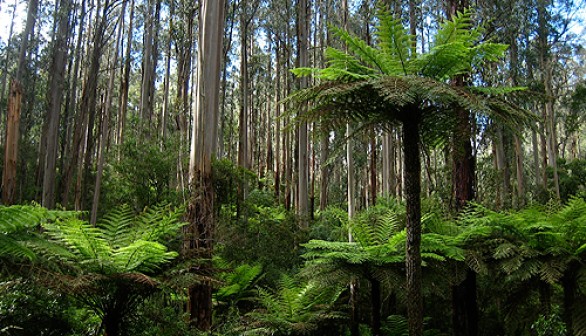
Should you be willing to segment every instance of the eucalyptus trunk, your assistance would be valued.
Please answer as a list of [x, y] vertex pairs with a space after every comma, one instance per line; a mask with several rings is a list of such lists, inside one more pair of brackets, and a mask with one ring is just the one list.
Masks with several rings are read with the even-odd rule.
[[28, 0], [27, 16], [25, 29], [23, 33], [21, 45], [19, 51], [19, 56], [16, 75], [11, 81], [9, 90], [7, 119], [4, 144], [5, 148], [5, 152], [2, 181], [2, 200], [5, 205], [9, 205], [14, 204], [15, 200], [17, 181], [18, 147], [20, 128], [22, 101], [21, 101], [24, 94], [23, 85], [23, 79], [25, 71], [27, 52], [28, 54], [28, 46], [36, 21], [38, 9], [38, 0]]
[[114, 93], [114, 88], [116, 73], [115, 69], [116, 69], [118, 62], [118, 57], [122, 32], [122, 21], [124, 17], [126, 8], [126, 1], [122, 5], [122, 6], [115, 43], [115, 48], [111, 66], [110, 75], [104, 105], [102, 109], [102, 117], [100, 137], [100, 146], [98, 150], [98, 156], [97, 169], [94, 190], [90, 219], [90, 223], [95, 225], [97, 220], [97, 216], [99, 205], [106, 152], [106, 145], [108, 141], [110, 125], [110, 110], [112, 102], [112, 97]]
[[[298, 193], [299, 197], [298, 206], [298, 213], [300, 220], [300, 224], [301, 228], [308, 228], [309, 207], [308, 182], [309, 184], [308, 147], [308, 123], [304, 121], [299, 124], [298, 133]], [[308, 26], [309, 22], [309, 8], [307, 0], [299, 0], [298, 7], [298, 37], [299, 67], [306, 67], [309, 65], [308, 56], [308, 42], [309, 38], [308, 34], [309, 30]], [[306, 76], [299, 78], [299, 89], [305, 89], [308, 85]], [[307, 103], [303, 104], [302, 110], [307, 110]]]
[[[187, 211], [188, 226], [184, 228], [184, 254], [188, 257], [196, 257], [208, 260], [201, 266], [204, 273], [210, 271], [211, 263], [213, 234], [216, 226], [215, 197], [212, 172], [212, 161], [216, 154], [217, 148], [218, 116], [219, 108], [220, 69], [222, 61], [222, 42], [224, 34], [224, 22], [225, 0], [202, 0], [200, 7], [200, 28], [198, 54], [196, 108], [193, 113], [192, 139], [189, 170], [190, 184], [192, 191], [191, 199]], [[190, 321], [192, 326], [205, 331], [210, 330], [212, 323], [212, 283], [205, 281], [189, 288]]]
[[56, 168], [58, 149], [60, 115], [64, 91], [66, 58], [68, 53], [67, 46], [67, 42], [69, 30], [69, 18], [72, 8], [70, 0], [62, 0], [60, 4], [60, 9], [56, 16], [58, 23], [58, 27], [54, 37], [54, 42], [52, 59], [50, 69], [50, 78], [47, 95], [48, 105], [46, 143], [46, 155], [43, 176], [42, 205], [47, 208], [52, 209], [55, 205], [55, 200]]
[[2, 202], [5, 206], [14, 204], [15, 198], [15, 193], [17, 184], [16, 177], [18, 153], [19, 131], [22, 93], [22, 86], [15, 80], [11, 80], [8, 101], [8, 108], [6, 128], [5, 150], [2, 180]]
[[85, 209], [88, 198], [92, 171], [96, 148], [95, 148], [99, 134], [94, 134], [97, 113], [98, 89], [98, 84], [101, 71], [101, 62], [105, 44], [105, 36], [109, 20], [108, 15], [110, 12], [111, 0], [107, 0], [102, 4], [99, 0], [97, 8], [98, 12], [95, 21], [95, 28], [92, 47], [93, 47], [90, 56], [90, 65], [82, 97], [81, 110], [86, 110], [88, 114], [88, 122], [85, 129], [85, 156], [81, 164], [82, 170], [81, 181], [77, 184], [76, 193], [76, 203], [79, 209]]

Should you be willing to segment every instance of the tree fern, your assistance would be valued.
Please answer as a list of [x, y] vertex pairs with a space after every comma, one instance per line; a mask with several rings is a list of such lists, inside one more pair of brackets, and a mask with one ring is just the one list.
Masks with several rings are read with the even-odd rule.
[[[419, 148], [426, 143], [439, 143], [455, 132], [457, 110], [493, 116], [508, 121], [509, 125], [518, 126], [535, 121], [531, 114], [492, 94], [481, 94], [453, 84], [449, 80], [456, 76], [469, 73], [473, 66], [503, 57], [504, 46], [480, 41], [479, 30], [470, 29], [470, 13], [456, 14], [453, 19], [440, 27], [434, 38], [431, 50], [424, 55], [416, 55], [412, 47], [407, 58], [407, 42], [411, 41], [397, 21], [392, 20], [381, 11], [377, 15], [379, 39], [374, 47], [342, 30], [335, 29], [336, 34], [348, 50], [346, 54], [329, 52], [330, 57], [334, 57], [325, 69], [305, 70], [298, 74], [311, 74], [318, 79], [328, 80], [313, 87], [295, 93], [286, 101], [295, 101], [296, 110], [289, 111], [301, 119], [322, 119], [322, 124], [337, 127], [346, 122], [362, 124], [366, 130], [371, 126], [385, 128], [398, 123], [403, 125], [403, 143], [406, 177], [416, 180], [406, 184], [408, 243], [406, 251], [406, 269], [415, 273], [408, 276], [407, 291], [413, 300], [408, 305], [411, 332], [415, 335], [421, 335], [422, 326], [421, 275], [421, 256], [419, 249], [421, 230], [421, 192], [420, 187], [421, 171]], [[353, 76], [345, 64], [352, 64], [352, 68], [361, 70]], [[304, 112], [307, 100], [314, 103], [308, 114]], [[432, 253], [428, 257], [440, 259], [437, 254]], [[364, 67], [372, 69], [367, 72]]]
[[34, 237], [33, 230], [39, 226], [40, 222], [48, 216], [48, 210], [37, 206], [0, 206], [0, 257], [24, 258], [31, 260], [35, 258], [35, 252], [25, 243]]
[[261, 265], [252, 265], [244, 264], [236, 267], [229, 272], [220, 275], [220, 278], [223, 283], [215, 294], [215, 299], [220, 303], [226, 303], [230, 305], [234, 305], [241, 301], [251, 301], [255, 298], [254, 291], [255, 293], [254, 287], [258, 281], [262, 278], [262, 274], [263, 270]]
[[330, 323], [341, 320], [343, 316], [334, 309], [334, 304], [342, 292], [342, 288], [335, 286], [323, 287], [312, 281], [303, 282], [288, 276], [283, 276], [279, 282], [278, 287], [275, 291], [259, 288], [259, 302], [263, 308], [254, 311], [248, 314], [249, 324], [245, 329], [240, 331], [242, 335], [304, 335], [325, 327]]
[[122, 207], [105, 216], [96, 227], [76, 217], [68, 216], [55, 218], [42, 224], [49, 241], [35, 243], [35, 249], [43, 259], [42, 268], [47, 270], [46, 275], [38, 278], [42, 283], [72, 296], [97, 313], [102, 319], [102, 323], [108, 335], [112, 335], [122, 328], [127, 315], [133, 314], [136, 307], [142, 300], [154, 293], [159, 284], [152, 276], [165, 264], [174, 259], [178, 254], [162, 244], [166, 239], [179, 234], [179, 229], [185, 224], [178, 220], [176, 213], [167, 208], [156, 208], [135, 216], [128, 208]]

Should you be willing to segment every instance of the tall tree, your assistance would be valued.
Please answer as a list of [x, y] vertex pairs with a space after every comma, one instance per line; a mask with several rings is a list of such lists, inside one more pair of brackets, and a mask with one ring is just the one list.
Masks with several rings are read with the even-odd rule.
[[145, 127], [147, 127], [146, 134], [151, 132], [155, 95], [156, 70], [158, 57], [158, 48], [159, 24], [161, 0], [147, 0], [145, 11], [145, 29], [143, 39], [144, 50], [142, 64], [142, 76], [140, 102], [139, 108], [141, 117]]
[[42, 205], [47, 208], [52, 209], [55, 205], [56, 164], [58, 151], [58, 141], [59, 137], [58, 132], [64, 91], [66, 58], [68, 53], [67, 48], [67, 43], [69, 32], [70, 15], [72, 10], [72, 2], [69, 0], [62, 0], [58, 11], [55, 16], [58, 28], [54, 36], [53, 43], [53, 52], [51, 64], [49, 72], [50, 78], [47, 93], [47, 110], [46, 154], [43, 180]]
[[[545, 99], [542, 116], [545, 124], [543, 128], [545, 137], [542, 143], [546, 155], [543, 155], [544, 160], [553, 171], [553, 178], [554, 192], [557, 199], [560, 200], [560, 192], [559, 179], [557, 165], [558, 151], [557, 146], [558, 146], [555, 128], [556, 127], [555, 120], [553, 82], [553, 68], [550, 44], [548, 40], [549, 35], [548, 20], [549, 14], [547, 8], [549, 1], [545, 0], [537, 0], [538, 26], [538, 45], [539, 65], [541, 73], [541, 80], [544, 90]], [[546, 173], [545, 164], [542, 173]], [[544, 182], [548, 177], [544, 175]]]
[[116, 69], [118, 62], [118, 56], [121, 42], [122, 32], [122, 21], [125, 15], [126, 7], [126, 2], [123, 2], [118, 20], [116, 38], [114, 42], [114, 50], [111, 59], [110, 75], [103, 105], [102, 110], [100, 137], [100, 146], [98, 150], [97, 168], [92, 205], [90, 216], [90, 222], [93, 226], [97, 221], [97, 216], [101, 192], [102, 180], [106, 154], [107, 144], [109, 140], [110, 118], [110, 113], [114, 92], [114, 87], [116, 75]]
[[[308, 126], [306, 122], [301, 122], [298, 126], [298, 193], [299, 197], [298, 208], [298, 213], [300, 220], [300, 225], [305, 228], [308, 226], [309, 208], [309, 190], [308, 185], [309, 181], [308, 134]], [[298, 0], [298, 34], [297, 38], [298, 44], [298, 61], [299, 67], [306, 67], [309, 65], [308, 54], [309, 28], [308, 29], [310, 15], [309, 11], [310, 7], [307, 0]], [[299, 88], [304, 90], [308, 85], [308, 79], [302, 76], [299, 80]]]
[[[452, 157], [452, 191], [455, 204], [453, 209], [457, 212], [462, 211], [469, 201], [474, 200], [475, 174], [476, 159], [472, 149], [472, 140], [471, 111], [462, 107], [456, 107], [456, 127], [452, 137], [451, 151]], [[478, 308], [476, 300], [476, 273], [470, 269], [467, 269], [465, 279], [459, 284], [452, 287], [452, 306], [453, 312], [452, 319], [454, 336], [476, 336], [478, 332]], [[469, 5], [468, 0], [447, 0], [447, 18], [453, 20], [461, 11], [466, 10]], [[462, 87], [466, 85], [466, 80], [463, 74], [452, 78], [453, 86]]]
[[26, 66], [26, 57], [28, 52], [29, 42], [32, 37], [33, 30], [36, 23], [38, 7], [38, 0], [29, 0], [28, 4], [26, 24], [21, 43], [19, 53], [18, 63], [15, 77], [11, 81], [9, 94], [7, 119], [5, 135], [6, 139], [4, 143], [5, 147], [5, 152], [2, 179], [2, 202], [7, 205], [15, 203], [16, 180], [18, 156], [18, 146], [20, 130], [21, 108], [23, 91], [22, 86], [22, 82]]
[[[213, 233], [216, 225], [215, 210], [215, 197], [212, 173], [212, 160], [216, 154], [218, 125], [220, 72], [224, 31], [224, 22], [225, 0], [202, 0], [200, 6], [199, 38], [197, 71], [198, 75], [196, 105], [193, 115], [193, 120], [189, 172], [191, 192], [191, 200], [188, 206], [187, 214], [188, 224], [185, 234], [184, 254], [188, 257], [198, 257], [209, 261], [211, 257]], [[189, 308], [191, 324], [201, 330], [210, 330], [212, 321], [212, 284], [206, 281], [189, 288]]]

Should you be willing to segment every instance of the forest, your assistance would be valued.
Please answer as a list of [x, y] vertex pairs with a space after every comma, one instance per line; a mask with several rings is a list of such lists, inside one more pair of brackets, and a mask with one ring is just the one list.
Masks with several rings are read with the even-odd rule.
[[436, 336], [586, 336], [586, 144], [581, 140], [586, 131], [586, 53], [584, 37], [586, 2], [579, 0], [0, 0], [0, 165], [2, 173], [0, 215], [0, 335], [117, 335]]

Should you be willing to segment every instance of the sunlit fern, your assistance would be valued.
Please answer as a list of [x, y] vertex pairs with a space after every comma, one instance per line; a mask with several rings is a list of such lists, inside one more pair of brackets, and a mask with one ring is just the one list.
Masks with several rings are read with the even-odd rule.
[[19, 259], [23, 258], [31, 260], [36, 256], [34, 251], [25, 243], [33, 238], [41, 222], [48, 217], [48, 211], [42, 207], [36, 206], [24, 206], [16, 205], [14, 206], [0, 206], [0, 258], [14, 258]]

